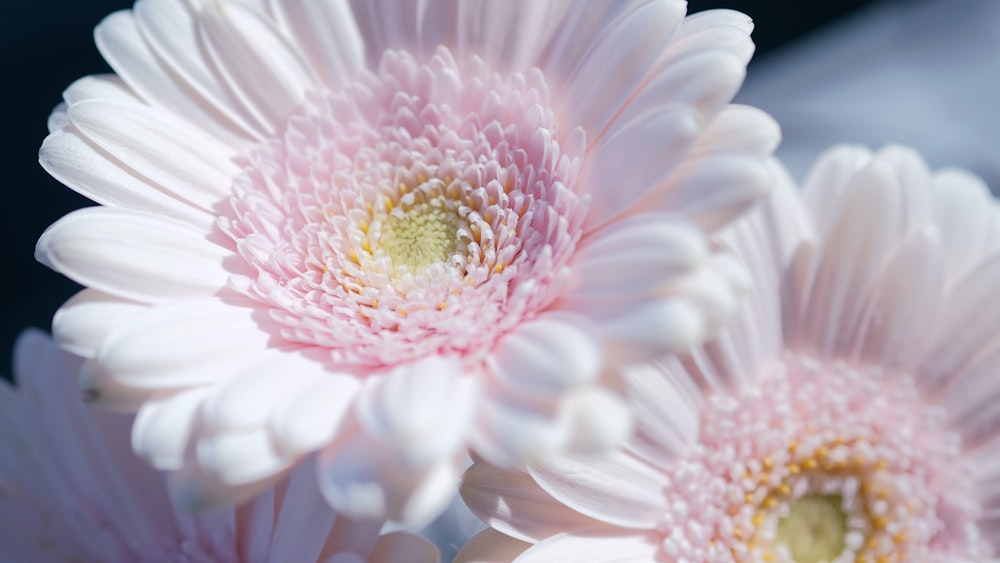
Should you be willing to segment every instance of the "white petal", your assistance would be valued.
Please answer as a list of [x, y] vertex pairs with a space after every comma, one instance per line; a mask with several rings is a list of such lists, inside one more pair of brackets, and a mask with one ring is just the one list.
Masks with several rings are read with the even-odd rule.
[[705, 317], [700, 307], [687, 298], [668, 298], [653, 301], [622, 312], [610, 318], [602, 319], [601, 329], [611, 348], [609, 353], [613, 362], [648, 361], [670, 351], [679, 352], [702, 342], [708, 337], [709, 331]]
[[232, 252], [207, 240], [205, 235], [185, 225], [154, 215], [97, 207], [78, 210], [67, 215], [48, 228], [37, 242], [36, 259], [49, 267], [66, 275], [81, 284], [112, 295], [147, 303], [156, 303], [191, 297], [207, 297], [216, 294], [226, 286], [229, 274], [223, 267], [223, 261], [231, 256]]
[[94, 356], [102, 342], [114, 329], [148, 308], [148, 305], [122, 299], [91, 289], [84, 289], [62, 305], [53, 317], [53, 334], [57, 343], [63, 348], [79, 356], [90, 358]]
[[140, 99], [135, 94], [118, 76], [111, 74], [104, 74], [100, 75], [91, 75], [75, 80], [63, 93], [63, 99], [69, 107], [79, 102], [87, 100], [108, 100], [134, 104], [140, 103]]
[[[539, 2], [532, 0], [513, 0], [506, 2], [494, 2], [487, 0], [458, 3], [456, 30], [457, 56], [465, 57], [476, 55], [484, 59], [492, 69], [500, 71], [507, 69], [519, 71], [533, 66], [551, 32], [556, 27], [569, 2]], [[444, 35], [438, 31], [437, 36]]]
[[80, 194], [102, 205], [162, 214], [188, 223], [207, 232], [213, 224], [214, 216], [202, 209], [156, 186], [86, 140], [74, 130], [57, 130], [45, 138], [39, 153], [39, 163], [50, 175]]
[[[601, 133], [629, 101], [637, 87], [646, 79], [646, 74], [663, 52], [685, 14], [685, 4], [678, 2], [649, 2], [631, 7], [598, 35], [591, 38], [587, 54], [569, 77], [565, 89], [568, 95], [561, 117], [572, 126], [582, 126], [588, 134], [589, 142], [596, 142]], [[674, 102], [673, 98], [664, 96], [658, 100]], [[623, 116], [624, 124], [635, 116]]]
[[253, 308], [227, 305], [217, 300], [193, 300], [155, 307], [143, 313], [110, 335], [99, 351], [97, 358], [100, 368], [122, 384], [153, 389], [165, 389], [207, 384], [223, 379], [256, 360], [267, 350], [271, 335], [258, 326]]
[[330, 373], [323, 373], [313, 377], [310, 383], [302, 386], [295, 392], [287, 395], [276, 409], [270, 423], [272, 438], [281, 450], [288, 453], [303, 453], [318, 449], [332, 440], [340, 429], [347, 414], [354, 403], [361, 386], [357, 378], [353, 376]]
[[513, 560], [532, 545], [529, 543], [523, 542], [502, 534], [492, 529], [487, 529], [472, 538], [464, 544], [454, 559], [454, 563], [507, 563]]
[[615, 451], [604, 456], [575, 459], [554, 459], [529, 468], [529, 472], [543, 489], [559, 501], [580, 513], [610, 524], [635, 529], [654, 529], [663, 515], [667, 501], [662, 495], [669, 480], [666, 475], [630, 454], [620, 451]]
[[103, 57], [123, 80], [145, 100], [168, 109], [178, 116], [187, 116], [190, 121], [214, 133], [221, 141], [238, 150], [248, 146], [248, 139], [258, 135], [245, 119], [233, 111], [234, 101], [207, 66], [205, 58], [193, 36], [193, 22], [187, 6], [168, 0], [144, 0], [135, 6], [135, 16], [128, 11], [120, 11], [107, 16], [95, 29], [95, 42]]
[[493, 390], [480, 405], [472, 443], [477, 453], [495, 465], [507, 467], [516, 467], [564, 451], [570, 436], [569, 419], [557, 417], [558, 405], [557, 401], [531, 402], [506, 394], [499, 390]]
[[221, 481], [231, 485], [241, 485], [272, 477], [292, 465], [299, 458], [292, 456], [287, 456], [276, 450], [268, 432], [264, 427], [243, 431], [222, 431], [209, 436], [198, 436], [196, 454], [197, 463], [207, 471], [218, 476]]
[[227, 484], [214, 475], [207, 472], [195, 465], [188, 465], [177, 471], [169, 473], [169, 488], [171, 497], [179, 507], [192, 512], [205, 512], [242, 504], [250, 500], [266, 489], [272, 486], [279, 479], [280, 475], [257, 482], [237, 485]]
[[653, 69], [651, 78], [627, 105], [618, 120], [624, 123], [665, 102], [673, 104], [685, 104], [691, 107], [702, 123], [708, 123], [730, 102], [745, 78], [746, 66], [736, 55], [719, 49], [695, 53], [679, 59], [668, 57]]
[[830, 224], [836, 217], [830, 210], [838, 208], [843, 200], [843, 194], [849, 183], [861, 169], [872, 160], [873, 154], [868, 148], [856, 145], [835, 145], [819, 156], [808, 172], [802, 185], [803, 197], [807, 207], [811, 210], [817, 225], [817, 233], [826, 233]]
[[350, 438], [321, 451], [318, 456], [318, 478], [323, 495], [339, 513], [358, 520], [389, 519], [411, 526], [425, 525], [444, 509], [454, 495], [459, 475], [456, 461], [448, 459], [426, 468], [414, 467], [401, 462], [393, 447], [385, 447], [359, 432]]
[[665, 290], [679, 274], [691, 272], [707, 255], [707, 244], [704, 236], [698, 229], [664, 214], [645, 214], [614, 223], [592, 235], [575, 254], [572, 265], [573, 285], [563, 298], [571, 309], [576, 301], [598, 301], [604, 306], [616, 309], [633, 305]]
[[516, 559], [517, 563], [545, 563], [553, 561], [586, 561], [590, 563], [610, 563], [651, 562], [660, 560], [660, 546], [654, 537], [639, 535], [631, 535], [626, 531], [583, 531], [558, 535], [541, 542], [524, 553]]
[[661, 183], [688, 152], [701, 130], [697, 117], [687, 105], [662, 105], [649, 110], [626, 123], [614, 134], [589, 150], [588, 163], [592, 168], [587, 172], [589, 189], [592, 199], [584, 227], [587, 232], [596, 229], [630, 208]]
[[1000, 229], [1000, 222], [996, 217], [997, 203], [993, 199], [988, 187], [978, 178], [960, 170], [946, 169], [938, 172], [933, 176], [932, 183], [933, 206], [938, 227], [947, 250], [948, 265], [947, 270], [949, 282], [959, 279], [996, 247], [995, 240]]
[[550, 313], [523, 324], [500, 340], [487, 362], [494, 374], [516, 392], [545, 395], [560, 392], [572, 387], [593, 381], [599, 375], [602, 363], [600, 339], [586, 325], [584, 320]]
[[476, 462], [464, 474], [461, 489], [462, 498], [475, 515], [492, 528], [523, 541], [535, 542], [564, 530], [596, 526], [599, 522], [567, 507], [547, 493], [524, 471], [517, 469], [506, 470], [483, 462]]
[[192, 448], [198, 422], [198, 413], [208, 393], [207, 389], [197, 388], [188, 390], [160, 399], [146, 402], [136, 416], [132, 431], [132, 447], [136, 454], [145, 459], [156, 468], [163, 470], [176, 470], [182, 467]]
[[685, 18], [670, 47], [670, 54], [676, 56], [707, 49], [723, 49], [739, 57], [743, 64], [748, 63], [755, 48], [750, 36], [754, 28], [754, 23], [750, 16], [737, 11], [725, 9], [711, 9], [692, 14]]
[[631, 443], [637, 444], [642, 454], [659, 463], [667, 462], [686, 452], [697, 442], [699, 427], [699, 404], [693, 399], [688, 374], [683, 372], [677, 374], [653, 364], [639, 364], [625, 369], [622, 376], [626, 383], [626, 395], [636, 420], [636, 435]]
[[172, 115], [139, 105], [103, 100], [86, 100], [69, 107], [68, 112], [69, 119], [86, 138], [133, 171], [176, 196], [208, 212], [212, 212], [217, 204], [230, 196], [232, 179], [240, 170], [234, 161], [237, 154], [224, 144], [206, 134], [203, 129], [182, 121]]
[[308, 68], [291, 45], [266, 21], [252, 10], [235, 3], [214, 3], [203, 10], [198, 21], [199, 36], [207, 54], [220, 75], [234, 95], [265, 130], [273, 135], [282, 133], [287, 116], [301, 104], [307, 91], [315, 89], [316, 83]]
[[357, 403], [358, 420], [368, 432], [389, 444], [404, 463], [416, 467], [426, 467], [442, 459], [449, 459], [463, 448], [478, 402], [478, 389], [474, 380], [462, 374], [460, 365], [454, 360], [432, 357], [407, 365], [401, 366], [371, 382], [364, 390]]
[[333, 88], [340, 87], [355, 76], [365, 66], [364, 51], [364, 42], [347, 0], [334, 0], [323, 2], [307, 0], [271, 1], [272, 10], [281, 15], [287, 27], [292, 28], [291, 39], [298, 42], [300, 51], [309, 58], [313, 69], [323, 79], [327, 86]]
[[[266, 530], [264, 534], [270, 541], [269, 556], [275, 561], [317, 561], [328, 541], [332, 540], [332, 532], [338, 518], [336, 514], [318, 492], [314, 462], [307, 461], [297, 465], [290, 473], [287, 481], [287, 486], [276, 510], [272, 507], [270, 511], [275, 521], [272, 535], [271, 530]], [[253, 510], [266, 510], [271, 507], [259, 507], [251, 505]]]
[[610, 392], [596, 387], [585, 387], [567, 395], [560, 406], [559, 416], [568, 420], [566, 424], [570, 430], [565, 450], [567, 455], [578, 456], [586, 456], [602, 454], [621, 445], [633, 432], [633, 420], [632, 413], [621, 398]]

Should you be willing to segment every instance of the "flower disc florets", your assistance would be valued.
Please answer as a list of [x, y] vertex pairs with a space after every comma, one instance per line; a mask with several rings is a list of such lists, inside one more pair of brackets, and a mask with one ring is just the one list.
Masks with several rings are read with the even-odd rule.
[[788, 354], [754, 390], [741, 397], [722, 396], [710, 399], [702, 415], [701, 453], [684, 462], [686, 466], [668, 486], [667, 498], [682, 499], [686, 506], [706, 507], [691, 524], [687, 514], [673, 511], [662, 524], [663, 548], [667, 556], [709, 561], [739, 561], [793, 563], [832, 563], [929, 561], [942, 552], [974, 562], [989, 552], [975, 525], [979, 512], [968, 470], [962, 465], [960, 437], [946, 429], [942, 409], [923, 405], [911, 376], [885, 373], [874, 367], [823, 364], [809, 357]]
[[503, 78], [474, 58], [461, 68], [444, 47], [424, 65], [404, 52], [386, 51], [377, 72], [367, 73], [341, 91], [315, 97], [308, 110], [290, 119], [287, 132], [254, 152], [237, 180], [231, 211], [220, 223], [258, 275], [238, 283], [240, 291], [268, 305], [285, 339], [328, 348], [335, 362], [364, 365], [390, 365], [440, 353], [475, 354], [475, 350], [489, 351], [493, 340], [553, 301], [548, 287], [558, 282], [579, 238], [587, 202], [571, 190], [582, 161], [583, 131], [561, 132], [549, 103], [546, 83], [538, 70]]

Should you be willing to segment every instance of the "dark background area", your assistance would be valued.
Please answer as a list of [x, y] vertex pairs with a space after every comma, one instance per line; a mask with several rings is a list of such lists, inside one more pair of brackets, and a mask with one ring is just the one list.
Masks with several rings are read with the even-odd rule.
[[[37, 150], [46, 133], [46, 119], [51, 110], [60, 100], [62, 90], [77, 78], [90, 74], [110, 72], [93, 43], [91, 30], [106, 14], [132, 6], [130, 0], [37, 0], [33, 2], [9, 2], [4, 6], [6, 31], [0, 37], [0, 50], [3, 54], [2, 73], [7, 86], [2, 89], [7, 118], [2, 129], [2, 166], [5, 195], [0, 222], [3, 244], [2, 248], [4, 315], [0, 331], [0, 374], [10, 375], [11, 350], [18, 333], [29, 325], [49, 330], [51, 316], [59, 305], [80, 288], [75, 284], [35, 262], [33, 255], [35, 241], [47, 226], [71, 210], [89, 204], [86, 200], [47, 176], [37, 163]], [[743, 11], [753, 17], [756, 23], [757, 62], [784, 45], [872, 2], [868, 0], [797, 2], [778, 2], [774, 0], [690, 0], [688, 9], [692, 12], [721, 7]]]

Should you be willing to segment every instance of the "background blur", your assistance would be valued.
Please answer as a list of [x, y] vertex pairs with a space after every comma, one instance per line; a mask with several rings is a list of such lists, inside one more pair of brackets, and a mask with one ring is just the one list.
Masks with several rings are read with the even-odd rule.
[[[1000, 124], [995, 106], [1000, 78], [1000, 3], [993, 0], [822, 0], [788, 3], [771, 0], [689, 0], [689, 11], [725, 7], [741, 10], [755, 18], [757, 51], [741, 101], [766, 109], [782, 123], [786, 138], [781, 154], [798, 176], [817, 153], [832, 142], [849, 141], [878, 145], [893, 139], [923, 150], [933, 165], [962, 164], [985, 176], [995, 186], [1000, 185]], [[10, 374], [10, 351], [17, 334], [27, 325], [48, 329], [53, 311], [78, 289], [74, 284], [33, 261], [34, 243], [45, 227], [70, 210], [89, 203], [48, 177], [37, 164], [37, 150], [46, 133], [46, 118], [65, 87], [83, 75], [110, 71], [93, 45], [91, 31], [104, 15], [132, 6], [131, 0], [37, 0], [5, 3], [4, 33], [0, 35], [7, 120], [2, 128], [2, 170], [7, 197], [0, 207], [2, 277], [5, 300], [0, 328], [0, 373]]]

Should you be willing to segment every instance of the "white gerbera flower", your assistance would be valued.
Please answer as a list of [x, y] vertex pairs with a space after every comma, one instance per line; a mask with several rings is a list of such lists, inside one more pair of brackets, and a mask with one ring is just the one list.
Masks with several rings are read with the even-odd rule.
[[583, 2], [525, 0], [497, 2], [288, 0], [218, 1], [145, 0], [106, 19], [96, 30], [97, 44], [118, 75], [85, 78], [68, 88], [40, 155], [48, 172], [104, 206], [74, 212], [51, 227], [38, 242], [39, 260], [89, 287], [60, 309], [53, 326], [60, 344], [90, 359], [82, 375], [93, 401], [139, 411], [133, 434], [134, 449], [157, 467], [176, 472], [175, 493], [184, 503], [236, 502], [316, 452], [322, 489], [334, 507], [353, 515], [416, 522], [432, 517], [450, 498], [468, 446], [496, 463], [511, 465], [565, 451], [597, 451], [617, 444], [631, 428], [628, 412], [611, 390], [618, 365], [698, 343], [733, 312], [746, 276], [729, 258], [709, 252], [704, 236], [752, 205], [772, 184], [768, 158], [779, 138], [776, 124], [760, 111], [727, 104], [740, 84], [752, 49], [748, 17], [720, 10], [687, 17], [683, 1]]
[[[537, 466], [528, 477], [479, 464], [468, 472], [463, 492], [471, 507], [498, 530], [538, 545], [524, 552], [517, 561], [856, 562], [990, 562], [1000, 541], [1000, 376], [1000, 309], [992, 298], [1000, 278], [1000, 210], [981, 181], [955, 169], [932, 174], [914, 152], [892, 146], [875, 154], [858, 147], [839, 147], [820, 158], [804, 185], [804, 205], [796, 192], [783, 189], [769, 210], [728, 231], [720, 241], [743, 257], [759, 287], [740, 318], [716, 340], [681, 357], [638, 369], [626, 377], [639, 431], [628, 447], [599, 462], [563, 461]], [[460, 559], [471, 562], [495, 549], [517, 554], [527, 546], [493, 532], [473, 540]]]
[[31, 330], [22, 333], [15, 350], [16, 389], [0, 381], [0, 544], [4, 561], [34, 563], [74, 561], [84, 563], [186, 562], [193, 563], [250, 563], [267, 561], [345, 563], [414, 561], [432, 563], [438, 561], [437, 549], [424, 538], [400, 532], [379, 536], [380, 521], [357, 523], [337, 516], [318, 493], [312, 467], [306, 464], [244, 506], [194, 516], [174, 506], [169, 498], [165, 476], [150, 468], [130, 451], [128, 435], [131, 417], [86, 408], [72, 379], [82, 360], [60, 351], [47, 335]]

